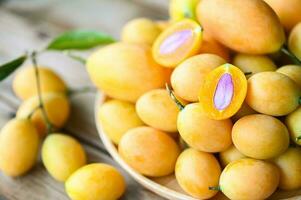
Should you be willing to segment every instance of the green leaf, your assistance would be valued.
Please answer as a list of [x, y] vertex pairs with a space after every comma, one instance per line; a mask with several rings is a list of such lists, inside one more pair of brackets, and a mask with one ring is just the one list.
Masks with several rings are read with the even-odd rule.
[[22, 65], [27, 58], [27, 57], [28, 56], [24, 55], [22, 56], [21, 56], [11, 61], [0, 66], [0, 81], [4, 80], [7, 77], [12, 73], [19, 67]]
[[61, 35], [56, 38], [51, 42], [50, 43], [47, 48], [49, 50], [59, 50], [78, 49], [87, 49], [92, 48], [99, 45], [108, 44], [114, 42], [115, 42], [114, 38], [104, 33], [100, 32], [81, 30], [77, 30], [73, 31], [67, 32]]

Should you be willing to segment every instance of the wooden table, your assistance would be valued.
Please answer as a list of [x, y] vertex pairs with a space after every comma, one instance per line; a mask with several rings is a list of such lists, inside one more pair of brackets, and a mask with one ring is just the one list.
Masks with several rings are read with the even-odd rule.
[[[159, 19], [165, 19], [167, 14], [166, 10], [168, 2], [161, 0], [138, 0], [134, 1], [124, 0], [28, 0], [16, 1], [18, 0], [0, 1], [0, 63], [16, 57], [27, 50], [39, 49], [46, 45], [49, 40], [58, 34], [67, 30], [79, 28], [84, 28], [104, 31], [118, 38], [122, 26], [125, 22], [134, 17], [143, 16]], [[64, 200], [69, 198], [65, 194], [63, 184], [56, 181], [48, 175], [40, 160], [34, 168], [26, 175], [22, 177], [13, 179], [5, 176], [0, 173], [0, 200]], [[72, 97], [72, 113], [69, 121], [63, 131], [77, 138], [84, 146], [89, 158], [89, 162], [104, 162], [109, 163], [118, 167], [116, 163], [112, 160], [104, 148], [99, 138], [95, 127], [93, 113], [94, 93], [78, 94]], [[37, 60], [42, 65], [49, 67], [53, 69], [64, 78], [70, 88], [76, 88], [89, 85], [92, 85], [89, 79], [84, 66], [79, 63], [56, 52], [43, 53]], [[10, 119], [14, 116], [20, 102], [14, 95], [11, 88], [11, 83], [12, 77], [0, 83], [0, 128]], [[162, 198], [143, 188], [130, 178], [127, 174], [123, 172], [127, 180], [127, 191], [122, 199], [135, 200], [145, 200], [156, 199], [161, 200]]]

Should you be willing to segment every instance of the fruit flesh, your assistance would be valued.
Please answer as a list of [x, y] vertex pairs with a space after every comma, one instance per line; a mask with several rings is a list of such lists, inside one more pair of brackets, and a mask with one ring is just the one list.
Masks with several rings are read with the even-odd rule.
[[207, 199], [213, 197], [218, 191], [209, 190], [209, 187], [213, 185], [218, 185], [219, 177], [221, 173], [221, 169], [217, 160], [212, 154], [207, 153], [199, 151], [189, 148], [182, 152], [179, 157], [176, 164], [175, 171], [175, 175], [178, 182], [184, 191], [196, 198]]
[[[67, 98], [64, 94], [58, 93], [43, 93], [42, 98], [45, 110], [49, 120], [52, 125], [54, 129], [58, 129], [62, 127], [66, 122], [69, 116], [70, 112], [70, 104]], [[33, 96], [22, 103], [17, 112], [16, 116], [19, 118], [26, 118], [34, 111], [30, 119], [37, 129], [40, 136], [42, 139], [47, 133], [47, 125], [43, 116], [41, 108], [37, 109], [39, 105], [39, 100], [38, 96]], [[33, 110], [38, 109], [35, 111]]]
[[135, 44], [120, 43], [116, 43], [107, 46], [97, 51], [90, 56], [87, 61], [87, 69], [91, 79], [97, 87], [111, 97], [122, 100], [133, 102], [135, 102], [141, 95], [150, 90], [164, 87], [165, 83], [168, 82], [170, 74], [170, 70], [162, 67], [155, 63], [151, 56], [150, 48], [147, 46]]
[[115, 200], [120, 198], [125, 191], [125, 181], [123, 177], [118, 170], [111, 166], [107, 164], [99, 163], [90, 164], [82, 167], [73, 173], [67, 180], [65, 184], [65, 189], [69, 197], [73, 200]]
[[42, 157], [43, 163], [47, 170], [51, 175], [54, 178], [59, 181], [66, 181], [69, 176], [74, 172], [81, 167], [86, 164], [86, 156], [83, 148], [79, 142], [70, 136], [58, 133], [55, 133], [48, 136], [45, 140], [42, 147]]
[[166, 133], [155, 129], [150, 127], [138, 127], [129, 130], [122, 138], [118, 146], [118, 150], [122, 158], [132, 167], [138, 172], [146, 176], [154, 177], [158, 177], [167, 175], [171, 174], [174, 170], [176, 160], [180, 152], [179, 148], [175, 141]]
[[[261, 0], [243, 0], [245, 1], [237, 0], [203, 0], [198, 4], [197, 11], [197, 17], [202, 26], [211, 33], [213, 37], [226, 46], [236, 51], [244, 53], [255, 54], [264, 54], [276, 52], [280, 49], [285, 41], [285, 36], [284, 31], [276, 14], [266, 3]], [[268, 32], [265, 27], [270, 27]]]
[[[248, 89], [246, 99], [247, 104], [253, 109], [258, 112], [261, 113], [274, 116], [281, 116], [286, 115], [290, 113], [296, 109], [299, 105], [299, 101], [301, 94], [300, 89], [296, 83], [287, 76], [277, 72], [261, 72], [254, 75], [248, 79]], [[282, 90], [284, 92], [278, 92]]]
[[200, 54], [189, 58], [176, 67], [171, 76], [171, 84], [174, 90], [175, 94], [184, 99], [191, 102], [195, 102], [198, 101], [199, 90], [201, 89], [202, 83], [206, 76], [210, 71], [223, 64], [227, 62], [224, 59], [216, 55], [212, 54]]
[[135, 105], [131, 103], [125, 101], [117, 100], [110, 100], [99, 106], [98, 112], [97, 116], [100, 123], [104, 131], [108, 136], [115, 144], [119, 144], [119, 142], [121, 138], [125, 133], [127, 131], [132, 128], [136, 127], [141, 126], [144, 124], [138, 116], [136, 112]]
[[168, 67], [174, 68], [181, 62], [190, 57], [198, 53], [201, 46], [202, 38], [202, 29], [200, 25], [196, 22], [192, 20], [188, 19], [184, 19], [171, 25], [159, 35], [154, 44], [152, 48], [152, 53], [154, 58], [156, 62], [163, 66]]
[[200, 102], [203, 107], [204, 111], [209, 117], [213, 119], [220, 120], [229, 118], [235, 114], [240, 108], [244, 101], [247, 91], [247, 81], [245, 76], [240, 69], [230, 64], [224, 64], [213, 70], [206, 76], [204, 81], [203, 86], [200, 91], [199, 98]]
[[202, 106], [198, 103], [193, 103], [186, 106], [179, 114], [177, 122], [178, 130], [181, 136], [186, 143], [191, 147], [201, 151], [208, 152], [218, 152], [226, 150], [232, 143], [231, 139], [231, 135], [232, 123], [230, 119], [220, 120], [213, 120], [207, 117], [202, 108]]
[[300, 60], [301, 60], [301, 22], [294, 27], [290, 33], [288, 41], [288, 46], [292, 53]]
[[277, 167], [267, 162], [253, 159], [246, 158], [239, 160], [235, 161], [229, 164], [223, 171], [220, 178], [220, 187], [222, 191], [229, 199], [238, 200], [260, 200], [268, 198], [277, 188], [279, 181], [279, 171]]
[[39, 140], [38, 132], [36, 130], [33, 124], [29, 120], [25, 119], [15, 119], [10, 120], [1, 130], [0, 137], [0, 168], [3, 173], [9, 176], [15, 177], [20, 176], [27, 172], [32, 168], [36, 161], [38, 156]]
[[285, 125], [279, 120], [271, 116], [259, 114], [255, 114], [246, 116], [238, 120], [234, 125], [232, 131], [232, 139], [235, 146], [241, 153], [249, 157], [260, 159], [267, 159], [275, 157], [282, 153], [288, 148], [289, 144], [289, 134], [287, 129]]
[[[13, 89], [15, 93], [20, 99], [24, 100], [37, 95], [37, 88], [35, 71], [33, 67], [31, 66], [24, 68], [19, 70], [16, 74], [13, 80]], [[54, 92], [63, 93], [67, 91], [67, 88], [64, 82], [55, 72], [48, 68], [42, 67], [38, 68], [40, 80], [41, 93], [52, 92]]]

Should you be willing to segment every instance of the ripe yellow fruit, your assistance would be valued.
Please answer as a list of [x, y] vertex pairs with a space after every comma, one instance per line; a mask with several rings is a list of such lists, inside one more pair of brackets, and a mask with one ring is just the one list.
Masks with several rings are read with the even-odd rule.
[[73, 200], [116, 200], [120, 198], [125, 190], [125, 181], [123, 177], [118, 170], [111, 166], [106, 164], [98, 163], [93, 163], [95, 164], [90, 164], [83, 167], [74, 172], [67, 180], [65, 184], [65, 189], [69, 197]]
[[230, 163], [237, 160], [244, 158], [246, 158], [247, 157], [240, 152], [239, 151], [233, 144], [231, 147], [224, 151], [219, 153], [219, 157], [220, 161], [222, 167], [225, 167]]
[[42, 157], [43, 163], [45, 167], [52, 177], [59, 181], [64, 181], [75, 171], [81, 167], [86, 164], [86, 157], [84, 149], [78, 141], [70, 136], [58, 133], [48, 135], [45, 140], [42, 147]]
[[107, 46], [97, 51], [90, 56], [87, 61], [87, 69], [91, 79], [97, 87], [111, 97], [122, 100], [134, 102], [143, 94], [148, 91], [154, 89], [164, 87], [165, 83], [168, 82], [170, 74], [170, 70], [162, 67], [155, 63], [155, 62], [152, 58], [151, 52], [149, 47], [144, 45], [121, 43], [116, 43]]
[[[34, 68], [31, 66], [19, 70], [16, 74], [13, 80], [13, 89], [16, 95], [23, 100], [30, 98], [28, 97], [36, 96], [37, 94], [37, 89], [36, 76]], [[67, 91], [67, 88], [63, 80], [52, 70], [48, 68], [42, 67], [38, 68], [40, 80], [41, 93], [52, 92], [54, 92], [63, 93]]]
[[292, 190], [301, 188], [301, 148], [299, 147], [290, 147], [287, 151], [272, 160], [278, 167], [280, 170], [280, 179], [279, 188], [285, 190]]
[[[70, 112], [70, 106], [69, 101], [65, 95], [60, 93], [42, 93], [42, 99], [46, 113], [50, 122], [54, 127], [58, 129], [64, 126], [69, 116]], [[37, 129], [40, 136], [43, 137], [47, 134], [47, 125], [43, 116], [42, 111], [39, 107], [39, 100], [38, 96], [34, 96], [24, 101], [19, 108], [16, 114], [17, 118], [26, 118], [32, 113], [33, 113], [30, 119], [33, 123]]]
[[300, 22], [291, 30], [288, 41], [288, 46], [289, 48], [295, 56], [299, 58], [300, 61], [301, 59], [301, 22]]
[[138, 172], [144, 175], [154, 177], [158, 177], [167, 175], [171, 174], [174, 170], [176, 161], [180, 151], [179, 147], [173, 139], [169, 135], [165, 133], [150, 127], [137, 127], [129, 130], [122, 138], [118, 146], [118, 150], [122, 158], [132, 167]]
[[119, 142], [121, 138], [129, 129], [144, 125], [143, 124], [143, 123], [136, 113], [135, 105], [129, 102], [113, 99], [115, 100], [110, 100], [99, 106], [98, 113], [97, 115], [102, 127], [104, 131], [108, 136], [115, 144], [119, 144]]
[[286, 116], [285, 123], [287, 125], [291, 138], [292, 141], [299, 145], [301, 145], [301, 122], [300, 124], [301, 116], [301, 107], [300, 107], [293, 112]]
[[179, 109], [173, 101], [165, 89], [156, 89], [148, 92], [142, 95], [138, 100], [136, 104], [136, 109], [139, 116], [146, 124], [153, 127], [163, 131], [170, 132], [177, 132], [177, 118], [179, 111]]
[[285, 125], [279, 120], [271, 116], [260, 114], [252, 114], [244, 117], [238, 120], [234, 125], [232, 131], [232, 139], [235, 146], [241, 153], [249, 157], [260, 159], [267, 159], [275, 157], [282, 153], [288, 148], [289, 144], [289, 134], [287, 129]]
[[229, 199], [238, 200], [260, 200], [268, 198], [277, 188], [279, 181], [279, 177], [280, 177], [278, 168], [272, 164], [267, 162], [253, 159], [246, 158], [239, 160], [235, 161], [229, 164], [223, 171], [220, 178], [220, 186], [221, 190]]
[[181, 20], [185, 18], [190, 18], [195, 20], [196, 18], [196, 7], [200, 0], [171, 0], [170, 3], [169, 7], [169, 11], [170, 17], [172, 21], [177, 21]]
[[297, 83], [297, 84], [301, 89], [301, 67], [298, 65], [286, 65], [281, 67], [276, 71], [283, 74], [287, 76]]
[[13, 119], [7, 123], [2, 129], [0, 133], [0, 168], [3, 173], [9, 176], [13, 176], [13, 177], [22, 175], [31, 169], [37, 160], [39, 143], [39, 137], [37, 132], [33, 124], [29, 120], [25, 119]]
[[198, 101], [199, 92], [202, 86], [202, 81], [203, 83], [204, 78], [210, 71], [219, 66], [226, 63], [224, 59], [216, 55], [212, 54], [201, 54], [189, 58], [184, 61], [179, 65], [175, 69], [172, 73], [171, 78], [171, 84], [176, 94], [180, 97], [188, 101], [193, 102]]
[[159, 34], [160, 34], [161, 30], [157, 25], [156, 23], [149, 19], [145, 18], [138, 18], [130, 21], [125, 24], [122, 30], [121, 37], [121, 41], [130, 43], [134, 43], [152, 45], [155, 40]]
[[178, 182], [181, 187], [189, 194], [196, 198], [207, 199], [213, 197], [218, 191], [209, 190], [209, 187], [218, 185], [219, 179], [221, 173], [221, 169], [219, 164], [216, 158], [211, 154], [199, 151], [192, 149], [187, 149], [181, 153], [177, 161], [175, 169], [175, 175]]

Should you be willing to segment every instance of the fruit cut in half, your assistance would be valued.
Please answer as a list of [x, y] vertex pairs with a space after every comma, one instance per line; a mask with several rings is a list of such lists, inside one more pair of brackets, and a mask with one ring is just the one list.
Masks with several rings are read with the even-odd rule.
[[156, 62], [163, 66], [168, 67], [174, 67], [187, 58], [198, 53], [201, 46], [202, 38], [202, 29], [200, 25], [196, 22], [189, 19], [185, 19], [173, 24], [169, 27], [159, 35], [154, 44], [152, 50], [153, 56]]
[[240, 108], [243, 103], [246, 96], [247, 90], [247, 80], [243, 72], [238, 68], [230, 64], [225, 64], [211, 71], [205, 78], [203, 86], [201, 89], [199, 99], [204, 111], [208, 116], [208, 117], [213, 119], [218, 120], [226, 119], [234, 115]]

